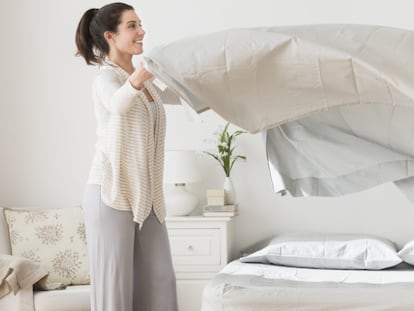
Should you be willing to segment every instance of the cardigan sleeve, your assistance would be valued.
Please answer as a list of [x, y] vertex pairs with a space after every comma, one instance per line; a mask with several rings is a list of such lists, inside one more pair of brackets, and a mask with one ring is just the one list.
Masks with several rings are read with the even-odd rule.
[[118, 76], [115, 71], [109, 70], [102, 70], [99, 75], [95, 78], [94, 85], [95, 93], [102, 103], [107, 110], [114, 114], [121, 115], [127, 113], [130, 109], [136, 102], [135, 97], [140, 91], [134, 88], [131, 84], [128, 78], [123, 84], [120, 80]]

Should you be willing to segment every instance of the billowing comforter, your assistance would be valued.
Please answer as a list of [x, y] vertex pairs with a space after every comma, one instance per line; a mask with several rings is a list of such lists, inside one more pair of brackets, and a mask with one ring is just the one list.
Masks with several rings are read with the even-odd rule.
[[365, 25], [304, 25], [298, 26], [234, 29], [178, 40], [155, 48], [144, 58], [150, 70], [168, 85], [177, 91], [182, 98], [198, 112], [208, 109], [212, 109], [229, 121], [253, 133], [320, 111], [336, 106], [367, 103], [413, 106], [414, 92], [414, 32], [395, 28]]
[[414, 202], [414, 56], [414, 31], [371, 25], [302, 25], [295, 26], [240, 29], [232, 29], [175, 41], [152, 50], [145, 58], [148, 67], [155, 75], [173, 89], [197, 112], [212, 109], [227, 120], [253, 133], [263, 131], [268, 161], [275, 192], [287, 192], [295, 196], [335, 196], [363, 190], [387, 182], [394, 182]]

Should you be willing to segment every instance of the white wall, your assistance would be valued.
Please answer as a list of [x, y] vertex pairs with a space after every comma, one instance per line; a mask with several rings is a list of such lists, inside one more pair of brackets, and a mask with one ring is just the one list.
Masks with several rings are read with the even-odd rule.
[[[0, 15], [1, 36], [0, 111], [0, 206], [32, 205], [41, 206], [69, 206], [81, 204], [83, 190], [93, 152], [95, 136], [95, 123], [91, 98], [91, 82], [97, 68], [86, 66], [81, 58], [75, 58], [74, 33], [81, 14], [90, 7], [99, 7], [108, 2], [95, 0], [36, 0], [3, 0]], [[238, 152], [247, 156], [247, 162], [236, 164], [233, 173], [241, 214], [236, 219], [236, 245], [239, 249], [276, 232], [289, 230], [362, 232], [379, 233], [401, 243], [413, 236], [414, 207], [390, 183], [365, 192], [338, 198], [300, 198], [280, 197], [273, 193], [267, 169], [262, 141], [260, 135], [242, 135], [239, 140]], [[354, 23], [386, 25], [414, 30], [413, 5], [411, 0], [312, 0], [258, 0], [254, 1], [226, 0], [197, 1], [193, 0], [143, 0], [133, 2], [147, 32], [145, 47], [147, 51], [156, 45], [187, 36], [234, 27], [323, 23]], [[206, 142], [224, 121], [212, 112], [202, 113], [200, 122], [190, 122], [181, 109], [168, 107], [167, 148], [204, 150], [213, 147]], [[199, 157], [204, 179], [202, 183], [192, 186], [204, 203], [204, 189], [221, 187], [224, 175], [214, 161], [206, 157]]]

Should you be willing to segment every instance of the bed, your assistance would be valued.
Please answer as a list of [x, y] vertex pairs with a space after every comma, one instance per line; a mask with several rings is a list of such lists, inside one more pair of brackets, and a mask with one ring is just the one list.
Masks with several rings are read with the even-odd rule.
[[414, 310], [414, 266], [403, 262], [390, 268], [373, 270], [359, 269], [334, 269], [298, 267], [273, 264], [269, 262], [242, 262], [243, 258], [231, 262], [206, 285], [203, 295], [202, 311], [277, 311], [288, 310], [303, 311], [336, 310], [341, 311], [348, 310], [381, 311], [385, 310], [402, 311]]

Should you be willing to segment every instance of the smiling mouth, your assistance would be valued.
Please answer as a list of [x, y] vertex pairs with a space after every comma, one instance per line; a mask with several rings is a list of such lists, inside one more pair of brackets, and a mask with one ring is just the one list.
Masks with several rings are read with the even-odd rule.
[[135, 40], [134, 43], [141, 44], [143, 44], [143, 40]]

